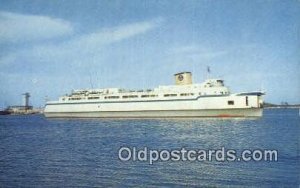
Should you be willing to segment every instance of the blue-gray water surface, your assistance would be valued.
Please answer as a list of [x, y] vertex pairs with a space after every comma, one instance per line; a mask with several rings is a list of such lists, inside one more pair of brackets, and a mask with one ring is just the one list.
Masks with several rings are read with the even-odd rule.
[[[0, 187], [129, 187], [134, 186], [155, 187], [159, 186], [172, 187], [299, 187], [300, 181], [300, 168], [299, 139], [300, 121], [298, 109], [265, 109], [263, 118], [255, 119], [232, 119], [228, 118], [222, 119], [47, 119], [42, 115], [0, 116]], [[159, 161], [151, 165], [146, 161], [119, 161], [118, 152], [121, 146], [134, 147], [141, 149], [145, 147], [158, 150], [169, 149], [179, 149], [183, 147], [189, 149], [218, 149], [223, 147], [240, 151], [244, 149], [278, 149], [278, 161], [243, 162], [189, 161]]]

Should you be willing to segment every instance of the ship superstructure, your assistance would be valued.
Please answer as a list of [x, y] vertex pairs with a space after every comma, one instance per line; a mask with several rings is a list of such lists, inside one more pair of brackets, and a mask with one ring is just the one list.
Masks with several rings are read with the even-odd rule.
[[203, 83], [197, 84], [192, 84], [192, 76], [191, 72], [182, 72], [174, 75], [175, 79], [175, 85], [160, 86], [153, 89], [135, 91], [116, 88], [95, 89], [83, 90], [74, 90], [71, 94], [60, 97], [58, 101], [51, 101], [47, 102], [44, 113], [48, 117], [245, 117], [252, 116], [256, 117], [262, 115], [262, 98], [263, 92], [248, 92], [231, 94], [229, 89], [224, 84], [223, 79], [206, 79]]

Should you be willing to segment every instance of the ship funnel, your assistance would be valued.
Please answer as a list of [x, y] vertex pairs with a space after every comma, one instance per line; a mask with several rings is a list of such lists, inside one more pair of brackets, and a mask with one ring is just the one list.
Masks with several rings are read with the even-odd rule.
[[174, 74], [175, 80], [175, 84], [178, 85], [185, 85], [192, 84], [192, 76], [191, 72], [179, 72], [181, 73]]

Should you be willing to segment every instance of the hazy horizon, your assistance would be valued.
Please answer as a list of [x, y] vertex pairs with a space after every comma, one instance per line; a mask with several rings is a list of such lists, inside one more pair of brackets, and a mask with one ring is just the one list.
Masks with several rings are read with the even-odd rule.
[[96, 88], [115, 87], [134, 89], [145, 89], [174, 83], [173, 74], [177, 72], [192, 71], [194, 83], [200, 83], [205, 79], [207, 66], [211, 68], [211, 77], [216, 77], [224, 79], [227, 86], [234, 92], [251, 91], [263, 89], [266, 93], [265, 102], [279, 104], [284, 101], [293, 104], [300, 104], [300, 59], [299, 54], [300, 2], [296, 0], [282, 1], [248, 1], [244, 0], [214, 1], [116, 1], [70, 1], [41, 1], [35, 0], [13, 1], [6, 1], [0, 0], [0, 43], [1, 47], [0, 58], [0, 107], [21, 104], [22, 93], [31, 92], [31, 104], [35, 106], [44, 106], [46, 96], [49, 100], [55, 100], [74, 89]]

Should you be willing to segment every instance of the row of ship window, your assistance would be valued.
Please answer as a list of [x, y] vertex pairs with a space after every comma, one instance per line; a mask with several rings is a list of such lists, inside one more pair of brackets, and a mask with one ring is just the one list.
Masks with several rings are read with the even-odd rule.
[[[136, 95], [126, 95], [122, 96], [122, 98], [137, 98], [140, 96]], [[153, 95], [141, 95], [141, 98], [158, 97], [158, 95], [157, 95], [151, 94]], [[121, 97], [119, 96], [106, 96], [103, 98], [108, 99], [118, 99]], [[193, 93], [181, 93], [180, 96], [192, 96], [195, 94]], [[164, 97], [173, 97], [177, 96], [177, 94], [164, 94]], [[73, 98], [69, 98], [69, 100], [80, 100], [83, 98], [77, 97], [71, 97]], [[100, 99], [100, 97], [89, 97], [86, 99], [91, 100], [96, 99]]]
[[[136, 95], [126, 95], [122, 96], [122, 98], [126, 99], [129, 98], [137, 98], [140, 96]], [[150, 95], [141, 95], [141, 98], [158, 97], [158, 95], [152, 94]], [[120, 97], [121, 96], [105, 96], [104, 99], [119, 99]], [[193, 96], [196, 94], [192, 93], [181, 93], [180, 96]], [[178, 96], [178, 94], [164, 94], [164, 97], [174, 97]], [[77, 97], [71, 97], [73, 98], [69, 98], [69, 100], [80, 100], [83, 98]], [[89, 97], [86, 99], [91, 100], [96, 99], [100, 99], [100, 97]], [[206, 93], [201, 93], [200, 91], [199, 95], [206, 95]], [[222, 94], [229, 94], [226, 92], [219, 92]]]

